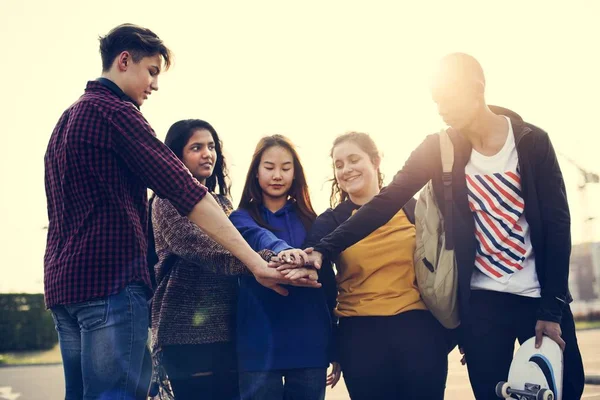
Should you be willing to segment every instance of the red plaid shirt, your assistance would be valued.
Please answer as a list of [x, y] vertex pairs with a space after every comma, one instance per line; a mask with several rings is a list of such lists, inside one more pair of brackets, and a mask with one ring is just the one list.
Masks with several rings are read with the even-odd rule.
[[143, 282], [150, 289], [151, 285], [146, 261], [147, 243], [147, 188], [151, 188], [159, 196], [170, 200], [179, 213], [186, 216], [206, 193], [206, 188], [198, 183], [175, 155], [157, 139], [153, 130], [137, 108], [123, 92], [110, 81], [92, 81], [87, 84], [85, 94], [63, 113], [52, 134], [45, 157], [45, 181], [49, 222], [47, 245], [44, 261], [44, 282], [47, 307], [62, 304], [76, 303], [117, 293], [131, 282]]

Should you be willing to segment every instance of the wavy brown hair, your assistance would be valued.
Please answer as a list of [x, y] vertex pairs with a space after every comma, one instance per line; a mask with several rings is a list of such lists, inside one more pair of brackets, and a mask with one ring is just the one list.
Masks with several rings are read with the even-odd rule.
[[[339, 145], [345, 142], [353, 142], [368, 155], [372, 163], [376, 165], [381, 159], [381, 157], [377, 147], [373, 139], [367, 133], [357, 132], [348, 132], [337, 137], [334, 141], [330, 152], [330, 156], [333, 160], [333, 150]], [[339, 185], [335, 177], [335, 163], [332, 161], [333, 167], [333, 171], [332, 186], [330, 198], [330, 206], [334, 208], [349, 198], [348, 193], [340, 189]], [[383, 175], [378, 167], [377, 172], [379, 189], [383, 188]]]
[[294, 170], [294, 179], [288, 193], [288, 198], [294, 202], [294, 205], [305, 228], [308, 230], [316, 218], [316, 214], [311, 203], [308, 186], [306, 180], [304, 171], [298, 154], [291, 140], [284, 136], [278, 134], [264, 137], [257, 143], [248, 171], [239, 206], [239, 208], [247, 210], [252, 217], [260, 226], [271, 229], [266, 223], [260, 213], [260, 207], [263, 203], [263, 193], [258, 181], [257, 175], [260, 162], [263, 154], [267, 149], [277, 146], [284, 148], [292, 154]]

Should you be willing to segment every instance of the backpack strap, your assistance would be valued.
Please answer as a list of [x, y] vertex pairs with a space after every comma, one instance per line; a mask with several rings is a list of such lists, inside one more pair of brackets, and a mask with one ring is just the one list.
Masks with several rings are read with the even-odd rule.
[[447, 130], [442, 130], [439, 135], [440, 141], [440, 149], [442, 164], [442, 176], [444, 205], [444, 221], [445, 247], [448, 251], [454, 249], [453, 230], [453, 204], [452, 181], [452, 170], [454, 162], [454, 148], [449, 136]]
[[411, 198], [404, 206], [402, 209], [406, 215], [408, 219], [411, 224], [415, 225], [415, 219], [416, 221], [415, 214], [415, 210], [417, 202], [417, 200], [413, 198]]

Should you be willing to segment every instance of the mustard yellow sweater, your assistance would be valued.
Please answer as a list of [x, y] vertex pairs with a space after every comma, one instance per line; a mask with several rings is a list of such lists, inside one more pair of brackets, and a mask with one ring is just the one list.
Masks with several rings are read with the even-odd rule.
[[377, 229], [364, 239], [342, 252], [336, 264], [337, 272], [336, 280], [338, 287], [338, 304], [336, 310], [336, 314], [341, 317], [356, 316], [388, 316], [415, 309], [426, 309], [416, 285], [413, 258], [413, 254], [415, 246], [415, 227], [408, 219], [405, 213], [402, 209], [386, 224]]

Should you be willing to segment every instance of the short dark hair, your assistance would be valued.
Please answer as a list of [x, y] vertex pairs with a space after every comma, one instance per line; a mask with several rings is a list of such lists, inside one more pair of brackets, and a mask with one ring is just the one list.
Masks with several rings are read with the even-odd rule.
[[115, 59], [121, 52], [126, 51], [130, 52], [134, 62], [139, 62], [142, 58], [159, 54], [162, 56], [166, 69], [170, 68], [172, 57], [171, 52], [157, 35], [149, 29], [128, 23], [124, 23], [114, 28], [105, 36], [99, 38], [103, 72], [109, 71]]

